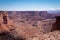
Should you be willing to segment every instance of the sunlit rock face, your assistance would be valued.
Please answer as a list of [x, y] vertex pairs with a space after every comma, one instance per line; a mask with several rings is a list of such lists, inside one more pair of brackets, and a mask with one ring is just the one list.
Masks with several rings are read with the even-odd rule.
[[7, 23], [8, 25], [7, 21], [7, 17], [6, 12], [0, 11], [0, 29], [1, 33], [4, 29], [3, 28], [5, 27], [2, 27], [6, 25]]
[[0, 11], [0, 32], [3, 32], [8, 31], [9, 33], [10, 29], [14, 29], [10, 26], [15, 24], [13, 24], [13, 23], [8, 17], [7, 11]]
[[47, 19], [42, 21], [41, 22], [41, 26], [42, 28], [40, 29], [43, 29], [42, 32], [47, 33], [51, 31], [52, 29], [53, 24], [54, 24], [56, 19]]

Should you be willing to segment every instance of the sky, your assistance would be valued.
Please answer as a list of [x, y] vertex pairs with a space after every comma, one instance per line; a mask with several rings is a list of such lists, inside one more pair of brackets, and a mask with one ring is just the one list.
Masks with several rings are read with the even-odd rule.
[[47, 10], [51, 10], [60, 9], [60, 0], [0, 0], [0, 10], [7, 10], [12, 11], [10, 10], [17, 11], [34, 11]]

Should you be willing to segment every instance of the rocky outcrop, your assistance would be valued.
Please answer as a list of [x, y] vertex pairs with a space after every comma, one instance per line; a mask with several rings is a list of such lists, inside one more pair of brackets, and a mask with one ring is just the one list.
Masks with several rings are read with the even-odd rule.
[[42, 35], [38, 35], [32, 38], [27, 38], [27, 40], [60, 40], [60, 31], [52, 31], [54, 32], [50, 32]]
[[8, 16], [7, 12], [1, 11], [0, 14], [0, 32], [6, 31], [10, 31], [11, 27], [11, 25], [14, 25], [12, 21], [8, 18]]
[[[19, 37], [21, 36], [17, 37], [16, 35], [12, 35], [16, 33], [12, 30], [15, 30], [15, 26], [16, 27], [12, 20], [9, 19], [8, 16], [7, 12], [3, 11], [0, 11], [0, 40], [24, 40], [26, 39]], [[12, 31], [13, 31], [13, 32], [12, 33]]]

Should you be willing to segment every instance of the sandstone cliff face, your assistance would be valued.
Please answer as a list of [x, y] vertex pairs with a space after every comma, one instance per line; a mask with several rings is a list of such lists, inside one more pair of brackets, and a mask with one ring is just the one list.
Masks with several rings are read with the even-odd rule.
[[0, 28], [1, 32], [6, 31], [10, 31], [11, 27], [9, 26], [13, 25], [13, 22], [8, 19], [8, 17], [7, 12], [1, 11], [0, 14]]
[[[14, 33], [14, 34], [16, 33], [12, 30], [15, 30], [15, 23], [14, 25], [13, 21], [11, 21], [8, 17], [8, 16], [7, 12], [3, 11], [1, 11], [0, 14], [0, 40], [24, 40], [20, 37], [18, 37], [12, 34]], [[13, 32], [12, 33], [12, 31], [13, 31]]]
[[[3, 12], [0, 12], [0, 29], [1, 29], [1, 31], [3, 31], [5, 27], [4, 26], [7, 26], [5, 24], [7, 24], [7, 18], [3, 18], [7, 16], [6, 14], [3, 14]], [[6, 28], [5, 30], [7, 30]], [[4, 25], [4, 26], [3, 26]]]

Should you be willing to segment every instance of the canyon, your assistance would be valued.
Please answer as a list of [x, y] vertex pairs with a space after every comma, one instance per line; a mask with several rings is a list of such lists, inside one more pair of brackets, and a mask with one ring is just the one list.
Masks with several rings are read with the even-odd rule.
[[[49, 35], [51, 32], [53, 35], [55, 35], [54, 33], [56, 33], [59, 34], [60, 36], [59, 31], [57, 31], [55, 32], [55, 30], [60, 30], [60, 29], [58, 29], [59, 27], [58, 25], [60, 25], [60, 21], [59, 20], [60, 20], [60, 17], [59, 16], [58, 17], [54, 17], [52, 14], [47, 13], [47, 11], [0, 11], [0, 34], [1, 35], [0, 38], [1, 40], [43, 40], [44, 39], [45, 40], [44, 38], [46, 37], [46, 40], [47, 40], [47, 38], [46, 35]], [[45, 37], [43, 38], [43, 37]], [[57, 32], [58, 32], [58, 33]], [[7, 36], [6, 36], [7, 35]], [[45, 35], [45, 36], [44, 35]], [[55, 38], [55, 37], [54, 37]], [[58, 39], [57, 40], [58, 40]]]

